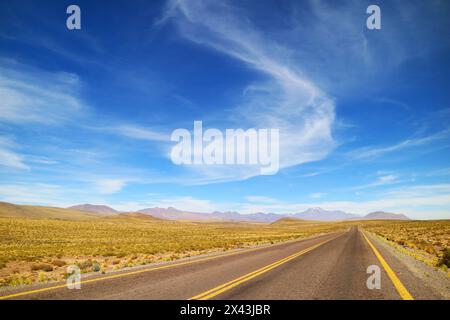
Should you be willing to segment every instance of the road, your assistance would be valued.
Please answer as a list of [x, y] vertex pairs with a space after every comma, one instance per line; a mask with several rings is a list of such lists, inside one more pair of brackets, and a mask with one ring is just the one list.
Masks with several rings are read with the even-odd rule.
[[[361, 230], [355, 227], [345, 232], [322, 235], [315, 237], [261, 248], [257, 248], [215, 256], [210, 256], [137, 270], [123, 272], [96, 278], [83, 279], [80, 290], [66, 288], [64, 284], [43, 286], [0, 293], [0, 298], [15, 299], [126, 299], [230, 299], [234, 300], [249, 299], [440, 299], [422, 280], [414, 276], [398, 258], [377, 244], [373, 238], [366, 238]], [[369, 265], [380, 266], [381, 289], [368, 289], [366, 282], [370, 275], [366, 272]]]

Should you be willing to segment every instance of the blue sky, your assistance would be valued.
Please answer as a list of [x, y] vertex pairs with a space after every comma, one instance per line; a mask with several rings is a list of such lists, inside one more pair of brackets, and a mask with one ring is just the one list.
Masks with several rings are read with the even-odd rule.
[[[314, 206], [363, 214], [377, 210], [400, 212], [417, 219], [450, 218], [450, 81], [450, 37], [450, 7], [446, 1], [378, 1], [382, 14], [382, 30], [366, 29], [366, 9], [371, 1], [186, 1], [76, 1], [82, 11], [82, 30], [69, 31], [65, 26], [67, 1], [1, 1], [0, 9], [0, 200], [17, 203], [65, 206], [80, 203], [108, 204], [120, 210], [133, 210], [152, 206], [173, 207], [194, 211], [235, 210], [245, 213], [260, 212], [293, 213]], [[194, 120], [202, 120], [205, 128], [257, 128], [276, 127], [280, 129], [280, 170], [277, 175], [261, 176], [250, 167], [175, 166], [170, 159], [170, 133], [177, 128], [192, 129]]]

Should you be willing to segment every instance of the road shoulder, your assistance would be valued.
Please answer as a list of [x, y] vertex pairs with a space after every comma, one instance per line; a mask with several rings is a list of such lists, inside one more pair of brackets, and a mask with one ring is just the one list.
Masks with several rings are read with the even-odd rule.
[[[384, 257], [391, 265], [393, 269], [399, 273], [399, 277], [406, 280], [405, 283], [412, 292], [415, 299], [450, 299], [450, 279], [445, 273], [438, 269], [430, 266], [398, 250], [381, 239], [376, 235], [365, 230], [363, 231], [374, 244]], [[419, 281], [411, 281], [411, 275], [418, 279]], [[415, 292], [421, 292], [420, 296]], [[422, 290], [418, 289], [422, 286]]]

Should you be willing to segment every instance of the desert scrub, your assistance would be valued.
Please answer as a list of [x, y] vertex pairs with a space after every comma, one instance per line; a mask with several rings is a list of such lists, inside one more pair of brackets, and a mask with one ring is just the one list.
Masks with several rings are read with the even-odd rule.
[[99, 263], [98, 262], [94, 262], [92, 265], [92, 271], [95, 272], [99, 272], [101, 269], [101, 267]]
[[56, 259], [52, 261], [52, 264], [58, 267], [62, 267], [62, 266], [66, 265], [66, 262], [62, 260]]
[[98, 256], [119, 258], [143, 254], [152, 255], [160, 253], [172, 253], [214, 249], [226, 247], [233, 248], [271, 241], [278, 242], [322, 232], [332, 231], [338, 224], [309, 224], [305, 226], [290, 227], [261, 224], [239, 223], [198, 223], [163, 221], [138, 222], [116, 221], [114, 219], [89, 221], [38, 220], [15, 218], [0, 218], [0, 260], [5, 262], [10, 261], [36, 261], [46, 259], [58, 259], [58, 257], [91, 257]]
[[450, 220], [439, 220], [435, 221], [374, 221], [360, 222], [365, 229], [397, 245], [399, 250], [409, 255], [430, 265], [442, 267], [444, 266], [448, 267], [446, 255], [450, 246]]
[[53, 271], [53, 266], [49, 264], [45, 263], [39, 263], [37, 264], [33, 264], [31, 267], [31, 271], [38, 271], [40, 270], [48, 272]]
[[[325, 233], [341, 230], [347, 226], [341, 223], [300, 223], [278, 224], [219, 222], [209, 223], [167, 221], [161, 220], [140, 221], [121, 219], [100, 219], [85, 221], [75, 221], [46, 219], [0, 218], [0, 261], [6, 265], [0, 271], [0, 283], [11, 283], [12, 268], [18, 268], [17, 276], [13, 282], [36, 281], [40, 271], [46, 272], [48, 278], [63, 276], [65, 265], [77, 264], [83, 272], [120, 269], [124, 267], [177, 259], [209, 252], [228, 250], [265, 243], [275, 243], [308, 236], [319, 233]], [[17, 277], [28, 270], [33, 273], [21, 280]], [[95, 261], [102, 267], [98, 268]]]
[[5, 283], [8, 285], [12, 286], [16, 286], [33, 283], [33, 280], [31, 274], [27, 273], [23, 273], [25, 274], [12, 274], [11, 276], [7, 277]]
[[443, 252], [442, 256], [439, 260], [438, 262], [438, 266], [444, 266], [448, 268], [450, 268], [450, 248], [446, 248]]
[[40, 282], [44, 282], [48, 281], [48, 278], [45, 272], [41, 271], [38, 274], [38, 276], [37, 281]]

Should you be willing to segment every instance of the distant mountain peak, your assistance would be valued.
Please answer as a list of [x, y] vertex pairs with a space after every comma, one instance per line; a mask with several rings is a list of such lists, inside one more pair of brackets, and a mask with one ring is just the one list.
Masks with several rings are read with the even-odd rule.
[[[243, 221], [266, 222], [274, 222], [281, 218], [292, 218], [306, 220], [328, 221], [351, 220], [357, 220], [361, 219], [368, 220], [411, 220], [403, 214], [398, 214], [381, 211], [372, 212], [363, 217], [350, 213], [338, 210], [327, 210], [318, 206], [309, 208], [302, 212], [286, 215], [271, 213], [265, 213], [261, 212], [249, 214], [244, 214], [234, 211], [216, 211], [208, 213], [186, 211], [170, 206], [166, 208], [155, 207], [139, 210], [138, 212], [143, 214], [150, 215], [157, 218], [173, 220], [188, 220], [211, 221]], [[94, 213], [100, 215], [115, 215], [121, 213], [106, 205], [84, 204], [69, 207], [68, 209]]]
[[112, 208], [108, 206], [104, 205], [83, 204], [82, 204], [81, 205], [77, 205], [69, 207], [67, 208], [69, 209], [81, 211], [97, 213], [97, 214], [108, 215], [118, 214], [119, 212]]
[[337, 210], [327, 210], [320, 207], [313, 207], [305, 210], [305, 211], [291, 215], [291, 216], [299, 219], [310, 220], [329, 221], [344, 220], [353, 219], [358, 217], [357, 215]]
[[403, 214], [399, 214], [386, 212], [382, 211], [376, 211], [370, 213], [365, 216], [364, 215], [364, 219], [369, 220], [410, 220], [410, 218]]

